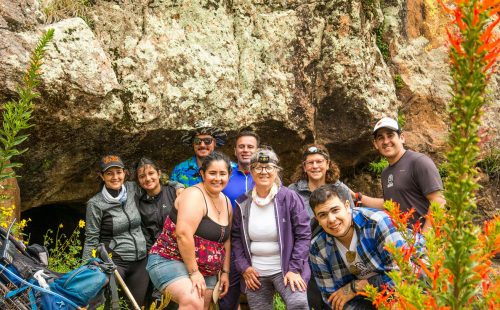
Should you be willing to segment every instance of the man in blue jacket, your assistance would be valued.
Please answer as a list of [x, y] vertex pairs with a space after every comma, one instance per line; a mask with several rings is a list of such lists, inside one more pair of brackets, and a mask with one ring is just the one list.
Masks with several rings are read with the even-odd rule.
[[[233, 167], [232, 173], [228, 183], [223, 192], [231, 201], [233, 208], [236, 208], [236, 199], [253, 188], [254, 184], [250, 171], [250, 161], [251, 157], [255, 152], [259, 146], [260, 138], [255, 132], [251, 131], [243, 130], [236, 136], [234, 152], [237, 159], [237, 167]], [[234, 261], [234, 255], [232, 255], [229, 278], [230, 282], [230, 286], [228, 292], [224, 298], [220, 300], [219, 306], [221, 310], [234, 310], [238, 309], [240, 294], [240, 274], [235, 270]]]
[[237, 205], [235, 202], [238, 197], [252, 189], [254, 184], [250, 171], [250, 159], [260, 145], [260, 138], [254, 131], [244, 131], [240, 131], [236, 137], [234, 152], [237, 159], [237, 167], [233, 167], [232, 173], [228, 183], [223, 192], [231, 201], [233, 208]]

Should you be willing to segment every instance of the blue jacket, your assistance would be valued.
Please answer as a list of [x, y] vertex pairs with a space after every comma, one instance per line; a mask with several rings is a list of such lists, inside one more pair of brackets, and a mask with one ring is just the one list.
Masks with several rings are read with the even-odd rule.
[[223, 192], [230, 200], [232, 204], [233, 210], [236, 206], [236, 199], [243, 194], [253, 189], [254, 185], [253, 179], [250, 173], [246, 174], [238, 169], [237, 164], [231, 162], [233, 170], [228, 183], [224, 189]]
[[[311, 235], [308, 213], [304, 206], [303, 201], [297, 193], [281, 185], [274, 199], [276, 219], [278, 230], [282, 272], [284, 276], [289, 271], [300, 273], [304, 281], [308, 283], [311, 273], [308, 260]], [[239, 273], [243, 273], [247, 268], [251, 266], [250, 241], [248, 234], [248, 225], [249, 213], [252, 200], [251, 195], [251, 190], [237, 199], [237, 206], [234, 211], [233, 217], [232, 234], [232, 247], [235, 258], [234, 262], [236, 269]], [[245, 282], [241, 281], [242, 290], [246, 291]]]

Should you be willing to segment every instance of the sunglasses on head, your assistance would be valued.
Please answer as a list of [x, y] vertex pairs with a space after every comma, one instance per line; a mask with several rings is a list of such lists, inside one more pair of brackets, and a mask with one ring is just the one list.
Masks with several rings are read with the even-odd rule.
[[193, 140], [193, 144], [196, 145], [201, 145], [202, 142], [206, 144], [207, 145], [211, 144], [212, 143], [214, 139], [209, 137], [210, 138], [201, 138], [195, 137]]
[[327, 159], [329, 159], [329, 155], [323, 150], [315, 146], [310, 146], [312, 147], [307, 148], [303, 155], [304, 160], [308, 155], [314, 154], [318, 154], [322, 155]]

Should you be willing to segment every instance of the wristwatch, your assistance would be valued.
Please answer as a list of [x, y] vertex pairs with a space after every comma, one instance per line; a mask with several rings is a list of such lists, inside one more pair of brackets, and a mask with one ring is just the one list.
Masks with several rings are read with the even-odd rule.
[[352, 280], [350, 283], [351, 290], [353, 293], [357, 293], [356, 286], [356, 280]]

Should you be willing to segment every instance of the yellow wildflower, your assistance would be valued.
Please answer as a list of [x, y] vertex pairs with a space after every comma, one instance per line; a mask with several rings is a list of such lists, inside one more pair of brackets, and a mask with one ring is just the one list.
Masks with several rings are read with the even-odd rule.
[[79, 222], [79, 228], [84, 228], [85, 226], [85, 221], [81, 220]]
[[62, 229], [63, 228], [63, 224], [61, 224], [63, 223], [59, 224], [59, 228]]
[[27, 221], [28, 220], [24, 219], [20, 221], [18, 227], [19, 225], [19, 229], [24, 229], [27, 225]]

